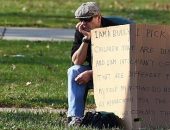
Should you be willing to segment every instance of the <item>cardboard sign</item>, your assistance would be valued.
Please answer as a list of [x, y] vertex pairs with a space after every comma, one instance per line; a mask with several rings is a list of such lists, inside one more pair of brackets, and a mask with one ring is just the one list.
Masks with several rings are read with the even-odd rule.
[[92, 43], [93, 65], [94, 94], [97, 110], [98, 111], [114, 112], [118, 116], [124, 120], [126, 129], [137, 129], [141, 128], [145, 129], [152, 128], [154, 129], [159, 128], [170, 128], [170, 26], [156, 25], [137, 25], [135, 24], [131, 25], [122, 25], [96, 29], [92, 30]]

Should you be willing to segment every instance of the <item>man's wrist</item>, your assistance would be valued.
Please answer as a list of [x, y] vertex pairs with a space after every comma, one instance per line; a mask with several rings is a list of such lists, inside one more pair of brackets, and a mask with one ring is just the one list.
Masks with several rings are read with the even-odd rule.
[[91, 81], [93, 78], [93, 71], [92, 70], [88, 70], [88, 71], [90, 75]]
[[86, 37], [83, 37], [82, 42], [90, 44], [91, 43], [91, 39], [87, 39]]

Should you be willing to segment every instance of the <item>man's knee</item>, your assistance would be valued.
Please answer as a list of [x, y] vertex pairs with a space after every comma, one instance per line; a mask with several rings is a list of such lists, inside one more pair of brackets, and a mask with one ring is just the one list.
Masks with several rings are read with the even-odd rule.
[[79, 65], [74, 65], [70, 67], [67, 72], [68, 75], [73, 73], [77, 73], [79, 69], [81, 66]]
[[80, 65], [74, 65], [70, 67], [67, 72], [68, 75], [74, 73], [75, 74], [79, 74], [87, 70], [92, 69], [88, 66]]

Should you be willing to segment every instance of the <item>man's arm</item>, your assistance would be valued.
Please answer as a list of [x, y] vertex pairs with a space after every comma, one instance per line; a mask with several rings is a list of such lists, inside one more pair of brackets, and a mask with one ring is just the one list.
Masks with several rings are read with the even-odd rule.
[[83, 42], [80, 46], [78, 50], [72, 55], [72, 61], [74, 64], [81, 65], [85, 62], [87, 56], [88, 44], [88, 43]]
[[72, 62], [75, 64], [82, 65], [85, 61], [87, 56], [87, 52], [89, 44], [87, 41], [88, 40], [90, 40], [91, 36], [90, 32], [84, 30], [83, 25], [82, 23], [78, 23], [76, 26], [77, 30], [85, 36], [83, 37], [87, 40], [83, 41], [82, 39], [82, 44], [80, 46], [74, 53], [72, 56]]
[[[72, 61], [74, 64], [81, 65], [84, 63], [87, 57], [88, 50], [90, 42], [90, 40], [91, 36], [90, 31], [84, 30], [86, 29], [82, 26], [84, 26], [81, 22], [79, 23], [78, 23], [76, 27], [77, 31], [83, 35], [78, 41], [81, 42], [80, 46], [78, 48], [72, 55]], [[88, 71], [85, 71], [79, 74], [75, 79], [75, 81], [79, 84], [85, 84], [89, 82], [91, 79], [92, 81], [92, 72], [94, 71], [90, 70], [86, 70]]]

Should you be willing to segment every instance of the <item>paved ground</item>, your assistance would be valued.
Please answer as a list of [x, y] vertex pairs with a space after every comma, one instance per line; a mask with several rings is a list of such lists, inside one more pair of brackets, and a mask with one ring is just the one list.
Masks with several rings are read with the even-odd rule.
[[[67, 113], [67, 110], [65, 109], [55, 109], [46, 107], [44, 108], [0, 108], [0, 112], [25, 112], [40, 113], [48, 112], [51, 113]], [[90, 111], [95, 111], [95, 109], [86, 109], [85, 112]]]
[[0, 27], [0, 37], [1, 39], [14, 40], [29, 40], [33, 41], [38, 40], [47, 41], [45, 40], [64, 41], [73, 40], [74, 34], [74, 29], [69, 29], [47, 28], [32, 28], [24, 27], [20, 28], [16, 27]]
[[36, 112], [41, 113], [45, 112], [54, 113], [65, 113], [68, 111], [65, 109], [59, 109], [45, 108], [0, 108], [0, 112], [29, 112], [38, 113]]

